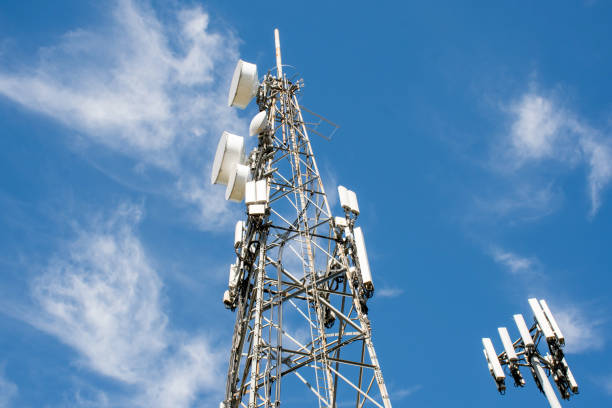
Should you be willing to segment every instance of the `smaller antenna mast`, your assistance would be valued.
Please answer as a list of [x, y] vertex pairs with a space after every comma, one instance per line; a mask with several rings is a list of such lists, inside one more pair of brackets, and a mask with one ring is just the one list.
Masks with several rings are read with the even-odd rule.
[[281, 55], [280, 44], [279, 35], [279, 31], [280, 30], [276, 29], [274, 30], [275, 38], [276, 62], [277, 68], [277, 78], [282, 78], [282, 70]]
[[[520, 367], [528, 367], [532, 374], [536, 384], [540, 391], [545, 394], [551, 408], [561, 408], [561, 405], [549, 381], [548, 376], [553, 379], [563, 399], [569, 400], [572, 394], [578, 394], [578, 385], [567, 363], [562, 348], [565, 344], [565, 339], [545, 300], [538, 300], [534, 298], [528, 300], [534, 315], [535, 321], [531, 327], [527, 326], [521, 313], [513, 316], [521, 337], [513, 343], [506, 327], [497, 328], [504, 346], [504, 351], [498, 355], [494, 350], [491, 338], [483, 338], [484, 352], [490, 372], [494, 379], [499, 392], [503, 394], [506, 390], [505, 381], [506, 375], [503, 369], [504, 365], [517, 387], [522, 387], [526, 384], [519, 370]], [[547, 344], [548, 352], [544, 355], [539, 349], [540, 344]]]

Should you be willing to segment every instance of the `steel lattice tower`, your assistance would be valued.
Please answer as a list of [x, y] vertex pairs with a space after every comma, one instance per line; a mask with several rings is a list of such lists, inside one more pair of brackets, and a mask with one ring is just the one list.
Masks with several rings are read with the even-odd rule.
[[[266, 74], [253, 90], [263, 121], [257, 128], [258, 146], [239, 163], [245, 170], [246, 209], [247, 219], [237, 223], [235, 247], [237, 259], [230, 269], [230, 288], [223, 298], [226, 306], [235, 311], [236, 318], [227, 375], [225, 399], [220, 405], [225, 408], [290, 406], [295, 407], [332, 407], [343, 406], [392, 408], [372, 340], [370, 323], [367, 313], [367, 301], [374, 291], [370, 280], [364, 282], [362, 269], [369, 270], [361, 229], [355, 226], [358, 213], [357, 203], [345, 206], [343, 217], [333, 217], [319, 172], [298, 99], [303, 81], [292, 82], [282, 71], [278, 33], [276, 32], [277, 75]], [[234, 176], [228, 183], [232, 185], [240, 199], [240, 171], [234, 170]]]

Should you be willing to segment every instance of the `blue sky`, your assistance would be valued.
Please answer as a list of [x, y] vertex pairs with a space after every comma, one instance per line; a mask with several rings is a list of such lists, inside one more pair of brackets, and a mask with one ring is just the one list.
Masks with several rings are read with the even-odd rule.
[[313, 136], [313, 146], [329, 192], [339, 183], [357, 191], [377, 292], [370, 304], [375, 343], [394, 406], [474, 407], [547, 406], [530, 378], [525, 389], [510, 388], [504, 397], [498, 396], [482, 356], [480, 338], [488, 335], [500, 349], [496, 328], [504, 324], [517, 337], [511, 314], [528, 313], [527, 297], [546, 298], [566, 334], [568, 359], [582, 391], [565, 406], [586, 407], [612, 404], [611, 311], [612, 223], [612, 59], [610, 52], [612, 6], [605, 1], [516, 3], [399, 2], [286, 2], [71, 1], [51, 2], [33, 0], [0, 5], [0, 335], [0, 407], [204, 407], [218, 406], [234, 315], [222, 307], [234, 225], [242, 206], [223, 201], [223, 191], [208, 185], [213, 150], [223, 129], [245, 134], [255, 106], [239, 111], [225, 107], [230, 74], [238, 57], [258, 64], [261, 75], [274, 65], [273, 28], [280, 28], [284, 63], [294, 66], [306, 83], [301, 103], [342, 126], [331, 142]]

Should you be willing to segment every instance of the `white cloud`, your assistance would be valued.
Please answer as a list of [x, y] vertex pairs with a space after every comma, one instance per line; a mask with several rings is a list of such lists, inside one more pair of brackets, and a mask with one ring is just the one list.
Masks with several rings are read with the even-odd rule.
[[392, 398], [398, 400], [404, 398], [413, 394], [423, 388], [422, 385], [414, 385], [409, 387], [400, 389], [396, 391], [393, 391], [391, 395]]
[[563, 124], [563, 117], [561, 113], [556, 110], [551, 101], [538, 95], [530, 94], [525, 94], [519, 102], [512, 105], [511, 110], [516, 118], [512, 126], [511, 133], [513, 145], [519, 155], [529, 158], [540, 158], [550, 156], [553, 152], [553, 148]]
[[[507, 159], [512, 169], [521, 168], [528, 164], [540, 163], [545, 160], [553, 160], [568, 168], [572, 168], [581, 163], [590, 168], [587, 182], [591, 204], [590, 215], [594, 217], [601, 204], [601, 195], [612, 179], [612, 139], [603, 136], [602, 132], [589, 126], [576, 114], [562, 107], [554, 98], [544, 96], [536, 92], [528, 92], [510, 105], [509, 111], [512, 116], [509, 138], [510, 146]], [[525, 182], [530, 185], [531, 180]]]
[[[110, 21], [95, 29], [76, 29], [65, 34], [59, 43], [39, 50], [38, 61], [18, 70], [0, 70], [0, 93], [27, 108], [41, 113], [61, 122], [87, 140], [129, 156], [139, 162], [162, 169], [171, 175], [171, 186], [159, 190], [167, 190], [170, 199], [199, 208], [200, 223], [205, 229], [212, 220], [218, 225], [220, 212], [209, 216], [209, 208], [227, 208], [227, 203], [216, 194], [208, 194], [204, 185], [208, 184], [208, 178], [202, 176], [209, 170], [214, 146], [222, 130], [245, 131], [246, 125], [226, 103], [227, 80], [238, 57], [237, 42], [232, 35], [211, 32], [208, 26], [209, 16], [200, 8], [180, 9], [173, 20], [160, 21], [148, 5], [128, 0], [116, 0]], [[199, 181], [186, 183], [183, 179]]]
[[530, 180], [526, 181], [522, 181], [513, 183], [504, 183], [501, 193], [499, 190], [489, 193], [487, 197], [478, 197], [474, 199], [474, 204], [477, 209], [471, 216], [475, 218], [485, 218], [489, 216], [497, 216], [506, 217], [511, 215], [513, 221], [538, 219], [551, 213], [562, 203], [563, 199], [562, 193], [551, 182], [547, 185], [539, 185]]
[[[559, 296], [556, 292], [543, 296], [547, 301], [566, 339], [565, 351], [569, 353], [577, 353], [602, 349], [604, 344], [604, 338], [600, 328], [602, 320], [594, 315], [593, 311], [570, 301], [558, 301]], [[541, 284], [551, 280], [549, 274], [542, 271], [541, 263], [535, 258], [527, 258], [494, 246], [489, 252], [496, 262], [504, 266], [513, 275], [525, 276], [532, 278], [537, 277]], [[518, 281], [529, 293], [534, 289], [529, 280], [522, 279]], [[528, 297], [538, 297], [542, 296], [531, 293]]]
[[0, 372], [0, 408], [8, 408], [11, 402], [17, 394], [18, 388], [16, 385], [6, 378], [3, 372]]
[[594, 216], [601, 205], [601, 192], [610, 182], [612, 178], [612, 146], [609, 141], [597, 140], [593, 137], [584, 137], [581, 141], [581, 145], [590, 167], [590, 172], [588, 177], [589, 185], [589, 192], [591, 200], [591, 215]]
[[152, 407], [189, 407], [203, 391], [216, 393], [220, 386], [220, 360], [205, 338], [169, 328], [168, 317], [163, 310], [162, 284], [157, 274], [148, 262], [146, 253], [132, 229], [140, 217], [140, 208], [124, 205], [110, 219], [94, 222], [92, 226], [80, 232], [78, 238], [61, 254], [52, 261], [44, 274], [34, 281], [32, 287], [33, 296], [41, 311], [28, 319], [32, 324], [74, 348], [82, 356], [82, 364], [94, 371], [132, 386], [137, 392], [128, 405]]
[[383, 288], [376, 291], [376, 295], [380, 297], [386, 297], [391, 298], [399, 296], [404, 293], [404, 290], [397, 288]]
[[568, 305], [564, 307], [560, 307], [552, 304], [551, 309], [566, 339], [566, 344], [565, 351], [568, 353], [579, 353], [587, 351], [592, 351], [601, 350], [604, 345], [604, 339], [603, 334], [600, 329], [601, 321], [593, 316], [585, 310], [575, 305]]
[[523, 257], [514, 253], [504, 250], [498, 247], [495, 247], [490, 250], [493, 258], [496, 262], [504, 266], [513, 274], [532, 272], [533, 268], [536, 263], [535, 259]]

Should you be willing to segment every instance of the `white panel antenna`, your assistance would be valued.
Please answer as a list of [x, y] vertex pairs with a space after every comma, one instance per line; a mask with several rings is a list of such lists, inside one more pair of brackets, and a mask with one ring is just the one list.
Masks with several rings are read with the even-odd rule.
[[355, 215], [359, 215], [359, 208], [356, 193], [353, 191], [348, 189], [343, 186], [338, 186], [338, 191], [340, 202], [342, 208], [355, 214]]
[[518, 361], [518, 357], [514, 349], [513, 344], [506, 327], [499, 327], [498, 330], [508, 360], [513, 363]]
[[497, 382], [501, 382], [505, 379], [505, 375], [503, 370], [500, 364], [496, 353], [493, 346], [492, 342], [490, 338], [482, 338], [482, 342], [484, 347], [484, 352], [487, 360], [490, 365], [492, 370], [492, 374], [494, 378]]
[[547, 341], [553, 341], [556, 337], [553, 330], [540, 305], [536, 298], [529, 298], [528, 301], [539, 327], [542, 331]]
[[541, 299], [540, 304], [544, 313], [550, 324], [560, 344], [563, 345], [565, 344], [565, 339], [563, 334], [558, 324], [548, 306], [545, 300]]
[[359, 261], [359, 265], [361, 272], [362, 279], [364, 286], [367, 290], [374, 291], [374, 286], [372, 280], [372, 276], [371, 272], [364, 239], [361, 227], [356, 227], [358, 228], [354, 228], [354, 236], [357, 254], [357, 257]]
[[565, 358], [563, 358], [562, 362], [566, 370], [567, 376], [569, 381], [570, 387], [573, 393], [578, 393], [579, 388], [577, 383], [569, 367]]
[[224, 131], [219, 141], [215, 155], [212, 168], [211, 179], [211, 184], [222, 184], [227, 185], [232, 174], [236, 166], [244, 162], [244, 138], [240, 136]]
[[239, 60], [235, 69], [231, 82], [228, 102], [228, 106], [232, 106], [244, 109], [256, 94], [259, 84], [258, 85], [257, 65], [240, 60]]
[[350, 209], [354, 214], [359, 215], [359, 208], [356, 194], [353, 190], [348, 190], [348, 197], [349, 201]]
[[525, 349], [534, 349], [535, 345], [532, 338], [528, 328], [522, 315], [523, 314], [515, 314], [513, 317], [514, 319], [525, 347]]
[[244, 235], [245, 223], [243, 220], [238, 220], [235, 226], [234, 248], [237, 248], [241, 246], [244, 239]]
[[237, 286], [239, 278], [239, 266], [236, 264], [232, 264], [230, 265], [229, 274], [229, 278], [228, 285], [230, 288], [234, 288]]
[[338, 193], [340, 202], [342, 208], [349, 210], [350, 210], [350, 200], [348, 196], [348, 189], [347, 189], [343, 186], [339, 185], [337, 189], [338, 189]]

